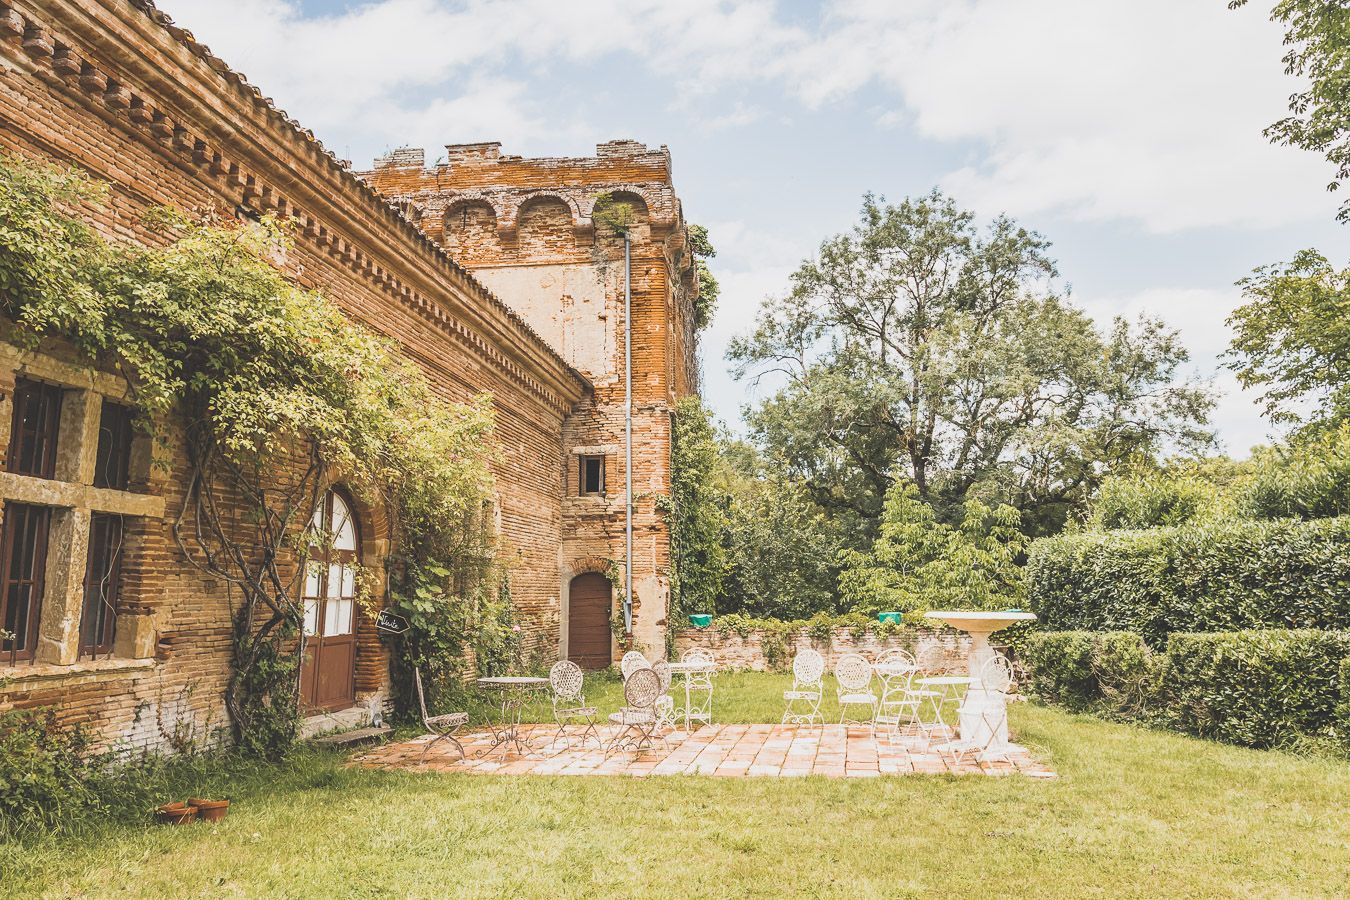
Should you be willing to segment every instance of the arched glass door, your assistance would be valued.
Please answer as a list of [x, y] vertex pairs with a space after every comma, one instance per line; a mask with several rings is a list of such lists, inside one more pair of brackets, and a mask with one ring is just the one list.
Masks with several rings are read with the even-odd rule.
[[307, 646], [301, 677], [301, 704], [310, 710], [331, 710], [345, 708], [354, 704], [356, 600], [356, 566], [359, 559], [359, 535], [350, 502], [340, 490], [332, 489], [327, 492], [313, 519], [310, 533], [316, 536], [311, 550], [303, 588], [304, 622]]

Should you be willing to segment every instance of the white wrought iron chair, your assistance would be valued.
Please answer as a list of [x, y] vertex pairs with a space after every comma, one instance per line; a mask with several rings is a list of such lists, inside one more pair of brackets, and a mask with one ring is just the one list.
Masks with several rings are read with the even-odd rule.
[[1006, 737], [1008, 699], [1015, 685], [1013, 664], [1007, 657], [996, 653], [981, 663], [979, 670], [979, 683], [966, 693], [965, 704], [979, 704], [980, 723], [973, 734], [965, 735], [952, 746], [953, 757], [960, 759], [969, 753], [975, 753], [977, 760], [983, 761], [1001, 757], [1008, 762], [1012, 762]]
[[461, 760], [467, 757], [465, 749], [455, 735], [469, 720], [468, 712], [457, 712], [434, 716], [430, 715], [426, 704], [422, 677], [419, 667], [414, 667], [415, 685], [423, 724], [435, 737], [423, 747], [419, 763], [423, 763], [430, 748], [440, 741], [447, 741], [453, 744], [459, 752]]
[[901, 648], [883, 652], [877, 660], [876, 673], [881, 685], [881, 692], [875, 720], [877, 725], [885, 727], [893, 739], [898, 736], [901, 726], [917, 721], [921, 700], [914, 688], [913, 680], [919, 670], [917, 662], [911, 654]]
[[683, 673], [686, 698], [686, 707], [677, 711], [683, 715], [687, 729], [691, 720], [697, 720], [710, 725], [712, 720], [713, 676], [716, 664], [714, 656], [710, 651], [700, 648], [685, 650], [681, 657], [682, 662], [696, 664], [707, 668], [703, 671], [692, 671]]
[[941, 677], [948, 673], [947, 653], [940, 643], [929, 640], [921, 643], [917, 649], [916, 662], [918, 670], [911, 679], [911, 699], [915, 700], [915, 720], [920, 732], [929, 740], [934, 731], [946, 731], [951, 727], [947, 722], [944, 704], [948, 705], [948, 694], [942, 690], [933, 690], [920, 683], [923, 677]]
[[583, 691], [584, 673], [576, 663], [569, 660], [563, 660], [554, 664], [550, 671], [550, 683], [553, 714], [559, 729], [553, 740], [554, 745], [562, 738], [566, 747], [571, 748], [571, 741], [566, 734], [566, 725], [571, 724], [585, 724], [580, 737], [579, 743], [583, 748], [587, 737], [594, 737], [597, 743], [602, 743], [595, 721], [597, 711], [595, 707], [586, 705]]
[[625, 682], [633, 672], [640, 668], [650, 668], [650, 663], [642, 653], [634, 650], [630, 650], [623, 655], [620, 662], [620, 670]]
[[660, 676], [650, 668], [638, 668], [624, 682], [625, 706], [609, 716], [610, 722], [620, 726], [605, 750], [606, 758], [619, 750], [632, 749], [639, 753], [653, 747], [657, 723], [655, 705], [660, 693]]
[[929, 640], [920, 643], [916, 653], [916, 659], [919, 669], [927, 675], [942, 675], [947, 673], [947, 663], [946, 652], [942, 646], [934, 641]]
[[660, 692], [655, 705], [657, 716], [657, 727], [675, 728], [675, 704], [670, 691], [672, 680], [672, 674], [668, 663], [662, 659], [652, 664], [651, 669], [657, 674], [660, 681]]
[[[871, 687], [872, 673], [872, 666], [866, 658], [858, 654], [848, 654], [841, 658], [836, 665], [837, 695], [840, 708], [840, 723], [865, 724], [875, 729], [875, 721], [878, 699]], [[866, 719], [848, 719], [848, 709], [854, 706], [865, 706], [869, 712]]]
[[781, 720], [782, 724], [812, 724], [819, 720], [824, 724], [820, 708], [823, 692], [822, 678], [826, 664], [820, 653], [812, 649], [798, 651], [793, 661], [793, 683], [791, 689], [784, 692], [785, 711]]

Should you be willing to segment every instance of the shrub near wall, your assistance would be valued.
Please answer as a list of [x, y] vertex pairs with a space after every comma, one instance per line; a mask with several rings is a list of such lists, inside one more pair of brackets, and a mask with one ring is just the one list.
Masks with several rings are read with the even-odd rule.
[[1171, 726], [1204, 737], [1255, 747], [1278, 746], [1297, 736], [1337, 734], [1345, 739], [1344, 723], [1337, 723], [1337, 708], [1342, 689], [1341, 676], [1344, 661], [1350, 658], [1350, 632], [1264, 630], [1211, 634], [1176, 634], [1169, 637], [1161, 686]]
[[1275, 629], [1214, 633], [1183, 633], [1170, 636], [1163, 651], [1153, 652], [1133, 633], [1041, 632], [1027, 637], [1022, 657], [1031, 673], [1031, 694], [1077, 711], [1089, 711], [1111, 718], [1145, 722], [1231, 743], [1257, 747], [1280, 746], [1303, 736], [1334, 737], [1350, 745], [1350, 632]]
[[1155, 644], [1173, 632], [1229, 631], [1256, 628], [1343, 628], [1350, 619], [1350, 517], [1312, 521], [1228, 522], [1123, 532], [1073, 534], [1040, 540], [1031, 545], [1028, 563], [1028, 603], [1046, 627], [1057, 630], [1136, 631]]
[[1030, 691], [1039, 698], [1078, 712], [1097, 712], [1116, 717], [1141, 714], [1151, 692], [1147, 687], [1153, 659], [1150, 651], [1139, 635], [1132, 632], [1034, 632], [1022, 643], [1020, 659], [1032, 677]]

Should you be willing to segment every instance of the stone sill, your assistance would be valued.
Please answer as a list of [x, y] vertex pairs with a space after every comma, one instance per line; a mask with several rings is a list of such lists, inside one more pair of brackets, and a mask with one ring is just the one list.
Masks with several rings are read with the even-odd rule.
[[32, 687], [37, 685], [74, 679], [102, 678], [127, 673], [154, 669], [157, 664], [155, 658], [137, 659], [112, 658], [108, 659], [87, 660], [68, 665], [46, 664], [11, 666], [0, 666], [0, 692]]

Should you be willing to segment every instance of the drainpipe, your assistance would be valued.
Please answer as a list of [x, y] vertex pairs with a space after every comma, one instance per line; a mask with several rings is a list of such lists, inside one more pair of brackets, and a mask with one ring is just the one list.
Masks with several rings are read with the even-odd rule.
[[631, 295], [631, 240], [629, 231], [624, 229], [625, 275], [624, 298], [625, 354], [625, 530], [626, 552], [624, 610], [625, 634], [632, 635], [632, 607], [633, 527], [632, 517], [633, 505], [632, 452], [632, 358]]

